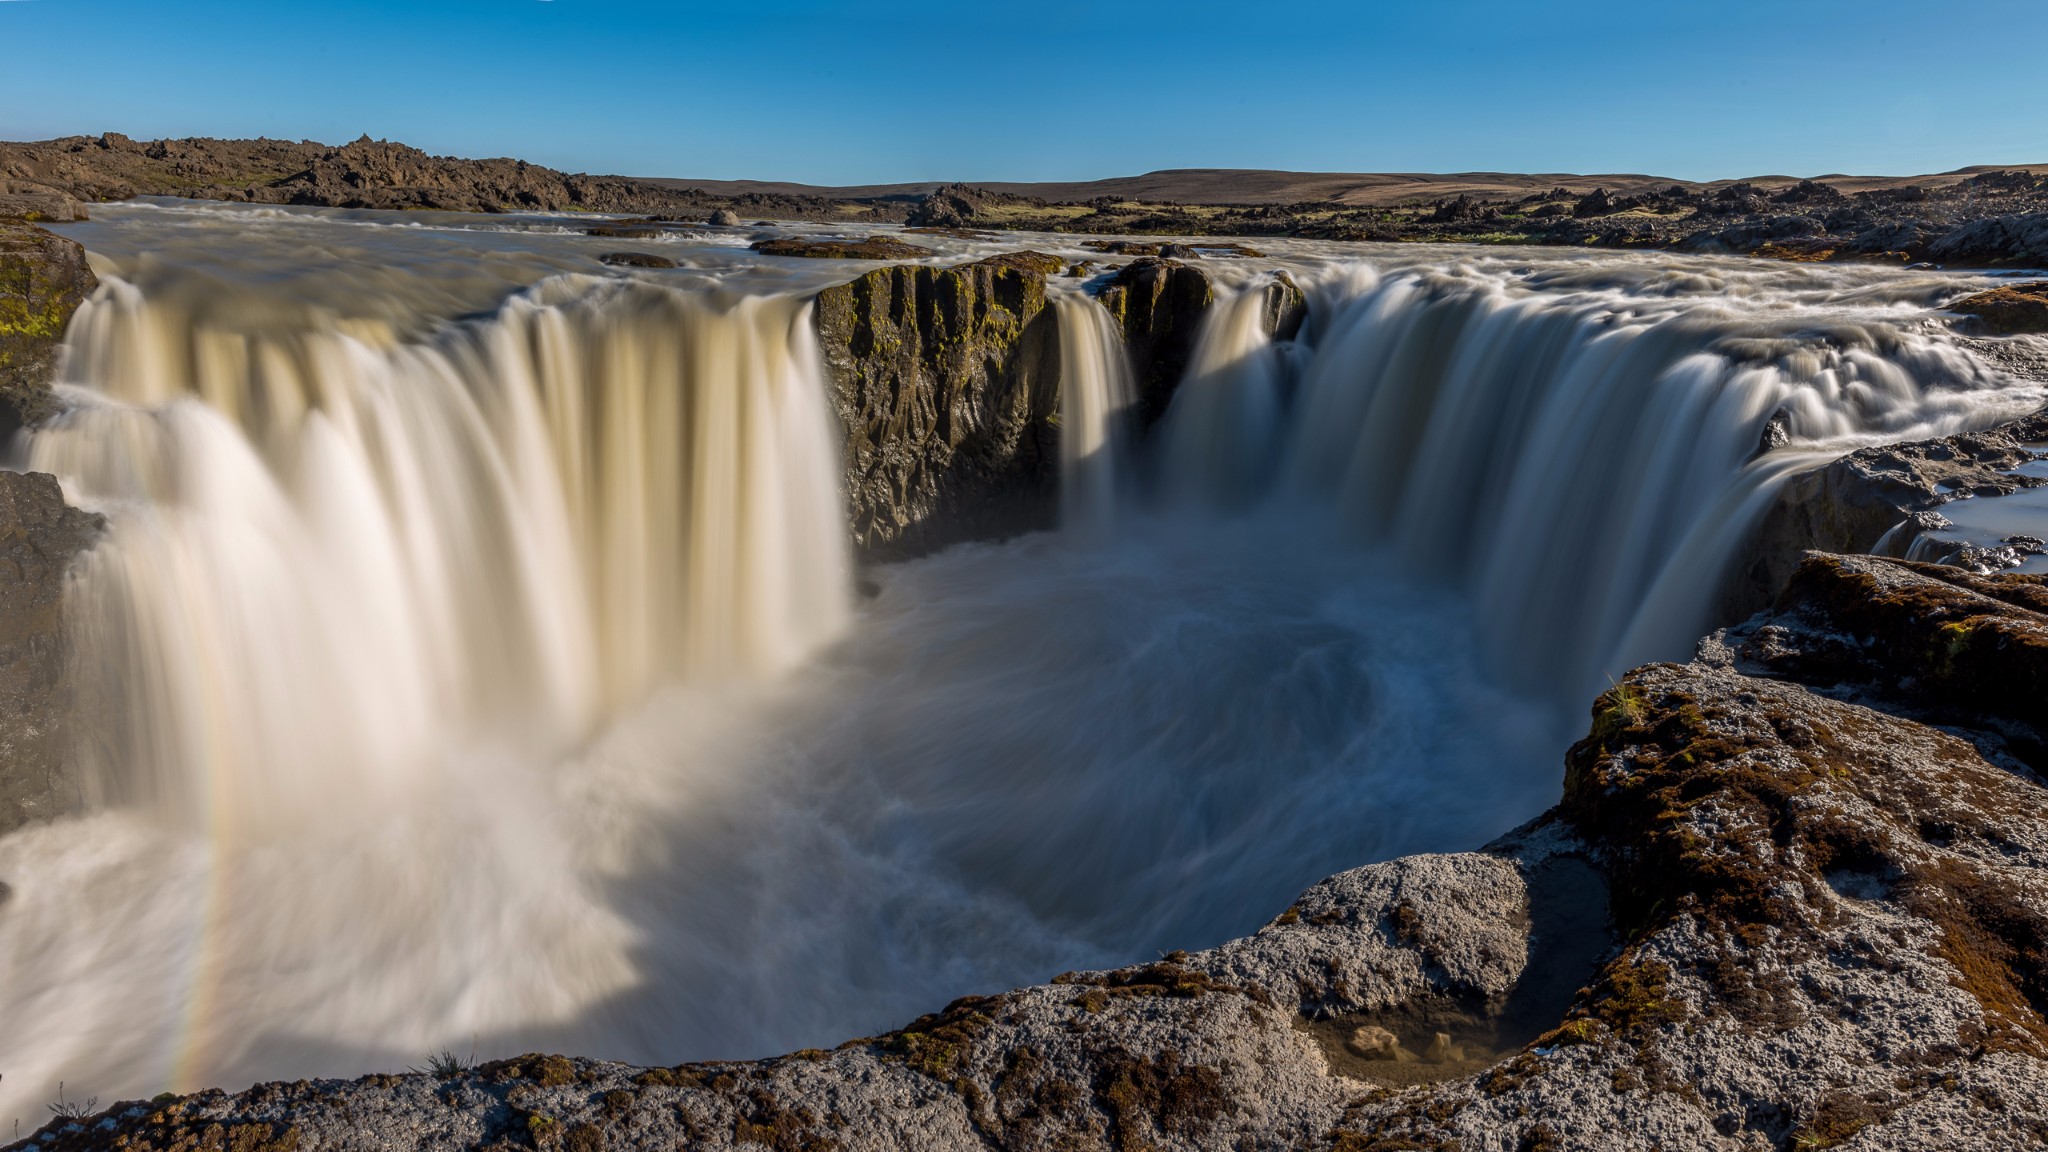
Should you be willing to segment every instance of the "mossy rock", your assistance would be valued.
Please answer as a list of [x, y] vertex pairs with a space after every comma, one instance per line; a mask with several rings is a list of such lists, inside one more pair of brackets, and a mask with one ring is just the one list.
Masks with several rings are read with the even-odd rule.
[[862, 239], [819, 239], [788, 237], [757, 241], [750, 246], [754, 252], [770, 256], [827, 259], [874, 260], [915, 260], [937, 255], [933, 250], [884, 236], [876, 236]]
[[98, 285], [80, 245], [31, 225], [0, 221], [0, 439], [55, 412], [56, 406], [51, 390], [58, 352], [71, 316]]
[[1056, 426], [1059, 355], [1057, 315], [1047, 307], [1045, 264], [1033, 253], [1018, 253], [953, 267], [897, 266], [878, 269], [818, 295], [814, 315], [836, 409], [844, 427], [848, 510], [854, 542], [869, 559], [915, 555], [959, 540], [992, 538], [1050, 525], [1057, 499], [1058, 447]]
[[1948, 306], [1949, 311], [1971, 317], [1985, 334], [1996, 336], [2048, 333], [2048, 282], [2034, 282], [1973, 294]]

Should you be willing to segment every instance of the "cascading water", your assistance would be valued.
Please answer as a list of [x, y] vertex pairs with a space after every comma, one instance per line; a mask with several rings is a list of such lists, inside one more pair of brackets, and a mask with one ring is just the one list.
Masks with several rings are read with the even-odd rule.
[[[604, 277], [595, 261], [614, 241], [551, 233], [542, 221], [109, 204], [78, 226], [109, 282], [70, 333], [71, 412], [26, 449], [113, 526], [76, 574], [71, 605], [99, 804], [83, 817], [0, 835], [0, 1122], [39, 1113], [59, 1080], [102, 1097], [404, 1067], [443, 1047], [488, 1058], [539, 1049], [649, 1062], [748, 1057], [878, 1033], [953, 998], [1242, 934], [1325, 873], [1398, 853], [1471, 848], [1555, 800], [1560, 752], [1583, 727], [1584, 683], [1633, 654], [1670, 655], [1779, 472], [1862, 440], [1979, 426], [2034, 400], [1924, 324], [1956, 281], [1894, 270], [1269, 244], [1313, 294], [1310, 330], [1291, 348], [1264, 336], [1261, 267], [1231, 277], [1167, 417], [1142, 444], [1127, 436], [1128, 368], [1110, 316], [1078, 294], [1059, 299], [1065, 529], [869, 570], [870, 595], [849, 605], [833, 428], [803, 295], [846, 271], [828, 261], [765, 262], [717, 237], [674, 239], [675, 271]], [[1751, 461], [1764, 422], [1782, 408], [1794, 443]], [[948, 253], [989, 255], [973, 241], [925, 236]]]
[[1281, 382], [1285, 365], [1264, 327], [1264, 299], [1256, 286], [1246, 286], [1220, 301], [1200, 336], [1184, 378], [1176, 390], [1160, 429], [1158, 450], [1164, 473], [1163, 495], [1169, 503], [1196, 502], [1229, 508], [1261, 494], [1273, 470], [1281, 417]]
[[393, 787], [454, 746], [566, 748], [663, 680], [783, 671], [844, 628], [846, 569], [833, 444], [806, 306], [791, 297], [713, 298], [642, 285], [570, 279], [512, 299], [491, 321], [457, 326], [430, 343], [381, 347], [335, 329], [242, 332], [217, 326], [115, 280], [80, 312], [72, 345], [80, 405], [29, 441], [29, 466], [57, 474], [78, 501], [113, 514], [110, 538], [83, 559], [72, 598], [88, 715], [108, 717], [89, 753], [106, 795], [257, 827]]
[[[1683, 657], [1709, 622], [1725, 575], [1783, 478], [1857, 442], [1950, 434], [1980, 421], [2003, 376], [1946, 342], [1886, 322], [1802, 316], [1796, 325], [1699, 301], [1644, 296], [1626, 282], [1554, 285], [1521, 275], [1433, 269], [1384, 275], [1363, 268], [1325, 281], [1315, 294], [1313, 343], [1290, 409], [1280, 412], [1282, 366], [1259, 332], [1256, 285], [1219, 308], [1161, 431], [1166, 489], [1236, 506], [1268, 494], [1285, 504], [1329, 503], [1344, 534], [1362, 542], [1390, 544], [1407, 562], [1444, 575], [1473, 595], [1484, 645], [1509, 681], [1577, 701], [1642, 659]], [[1759, 442], [1773, 416], [1781, 416], [1790, 444], [1765, 456]]]

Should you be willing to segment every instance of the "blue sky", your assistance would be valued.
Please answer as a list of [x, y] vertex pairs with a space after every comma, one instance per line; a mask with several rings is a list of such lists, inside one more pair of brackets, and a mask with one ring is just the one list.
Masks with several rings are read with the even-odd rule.
[[461, 156], [512, 155], [576, 171], [845, 183], [939, 179], [1083, 179], [1181, 166], [1363, 171], [1640, 171], [1691, 179], [1760, 174], [1917, 173], [1980, 163], [2048, 162], [2048, 110], [2035, 91], [2048, 63], [2048, 4], [2038, 0], [1693, 2], [1429, 0], [982, 3], [784, 0], [707, 4], [593, 0], [262, 0], [0, 0], [0, 139], [117, 131], [135, 135], [273, 136], [341, 141], [366, 133]]

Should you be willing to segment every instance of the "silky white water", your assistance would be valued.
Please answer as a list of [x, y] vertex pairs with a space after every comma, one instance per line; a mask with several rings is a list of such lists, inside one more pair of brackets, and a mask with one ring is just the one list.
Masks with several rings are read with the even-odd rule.
[[1085, 294], [1072, 294], [1054, 300], [1060, 327], [1061, 355], [1060, 368], [1061, 526], [1071, 534], [1099, 542], [1114, 530], [1120, 503], [1128, 488], [1134, 432], [1128, 421], [1135, 393], [1121, 336], [1109, 314]]
[[[2042, 396], [2038, 385], [2018, 384], [1895, 300], [1841, 292], [1819, 309], [1786, 294], [1738, 306], [1671, 271], [1665, 278], [1589, 277], [1573, 267], [1500, 272], [1455, 266], [1384, 272], [1366, 266], [1326, 277], [1315, 289], [1307, 351], [1271, 344], [1260, 328], [1260, 280], [1222, 303], [1160, 428], [1160, 499], [1221, 509], [1326, 507], [1336, 537], [1380, 546], [1470, 595], [1490, 668], [1510, 682], [1578, 702], [1643, 660], [1683, 658], [1712, 623], [1721, 590], [1779, 485], [1793, 473], [1863, 444], [1947, 435], [2032, 409]], [[1786, 443], [1765, 454], [1760, 441], [1775, 416]]]
[[[273, 213], [135, 205], [79, 227], [109, 282], [70, 333], [71, 413], [17, 449], [111, 523], [72, 588], [94, 811], [0, 837], [0, 1124], [39, 1116], [56, 1085], [102, 1097], [404, 1067], [443, 1047], [487, 1057], [540, 1048], [643, 1061], [759, 1055], [874, 1033], [965, 994], [1211, 943], [1254, 928], [1328, 872], [1405, 852], [1471, 848], [1549, 804], [1593, 681], [1623, 660], [1683, 655], [1746, 528], [1784, 471], [1852, 444], [1984, 424], [2040, 399], [1942, 332], [1928, 309], [1964, 278], [1632, 257], [1276, 245], [1281, 261], [1218, 266], [1226, 285], [1170, 411], [1140, 439], [1115, 328], [1091, 300], [1060, 298], [1063, 529], [871, 570], [859, 596], [843, 543], [836, 430], [807, 313], [807, 294], [845, 266], [784, 266], [686, 238], [677, 272], [608, 275], [591, 257], [618, 244], [515, 227], [486, 233], [380, 213]], [[1293, 346], [1266, 338], [1252, 291], [1281, 263], [1312, 292], [1311, 325]], [[1783, 408], [1793, 444], [1752, 461], [1764, 423]]]

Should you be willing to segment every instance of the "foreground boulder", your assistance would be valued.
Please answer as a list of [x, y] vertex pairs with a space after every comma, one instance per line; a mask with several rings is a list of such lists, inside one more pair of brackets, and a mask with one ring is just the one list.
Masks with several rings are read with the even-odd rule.
[[889, 1034], [771, 1060], [644, 1068], [536, 1054], [443, 1073], [273, 1084], [114, 1107], [98, 1117], [53, 1120], [25, 1144], [43, 1152], [90, 1148], [441, 1148], [1234, 1149], [1916, 1149], [2048, 1146], [2048, 790], [2011, 754], [2010, 723], [2038, 719], [2028, 657], [2008, 656], [2015, 690], [1999, 697], [1900, 675], [1925, 664], [1924, 641], [1957, 623], [2010, 645], [2038, 647], [2048, 582], [2036, 577], [1972, 578], [1876, 558], [1813, 556], [1773, 610], [1707, 641], [1700, 662], [1639, 668], [1595, 702], [1590, 733], [1568, 753], [1563, 800], [1550, 814], [1476, 853], [1411, 857], [1345, 872], [1316, 885], [1256, 934], [1213, 949], [958, 1002]]

